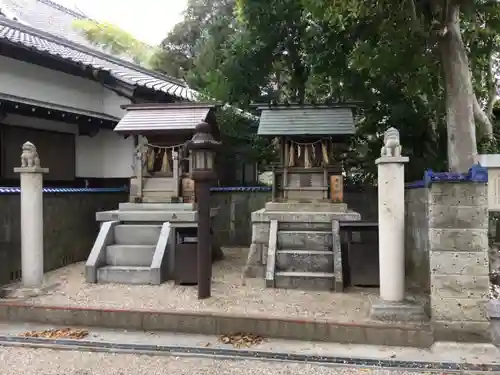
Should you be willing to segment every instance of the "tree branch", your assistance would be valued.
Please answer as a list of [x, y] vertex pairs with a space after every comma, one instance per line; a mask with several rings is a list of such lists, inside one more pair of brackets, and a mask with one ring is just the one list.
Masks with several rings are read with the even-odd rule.
[[481, 136], [491, 139], [493, 138], [493, 127], [490, 119], [481, 107], [475, 94], [473, 94], [473, 110], [474, 118], [479, 124]]

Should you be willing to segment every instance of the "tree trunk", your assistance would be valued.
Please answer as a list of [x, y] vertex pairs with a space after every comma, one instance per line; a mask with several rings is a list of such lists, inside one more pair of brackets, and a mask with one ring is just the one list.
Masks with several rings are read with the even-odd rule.
[[441, 37], [439, 45], [443, 67], [446, 96], [446, 114], [448, 149], [448, 163], [450, 171], [459, 172], [466, 172], [474, 163], [477, 152], [476, 135], [474, 120], [474, 96], [467, 54], [461, 35], [459, 14], [460, 10], [458, 4], [450, 4], [447, 18], [445, 35]]
[[[484, 138], [493, 139], [493, 126], [491, 121], [487, 114], [481, 107], [479, 103], [476, 95], [474, 95], [473, 100], [474, 119], [478, 122], [480, 129], [480, 139]], [[494, 106], [489, 103], [494, 103], [494, 96], [493, 99], [488, 99], [487, 108]], [[486, 110], [489, 111], [489, 109]], [[492, 108], [491, 110], [492, 113]]]

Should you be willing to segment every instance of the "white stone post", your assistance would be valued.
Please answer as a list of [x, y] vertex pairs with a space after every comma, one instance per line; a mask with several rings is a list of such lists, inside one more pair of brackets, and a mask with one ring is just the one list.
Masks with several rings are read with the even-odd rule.
[[398, 130], [391, 128], [384, 133], [384, 144], [380, 158], [375, 161], [378, 166], [378, 202], [379, 224], [379, 259], [380, 281], [380, 298], [385, 301], [398, 302], [404, 300], [405, 290], [405, 258], [404, 241], [405, 225], [404, 186], [404, 164], [408, 162], [410, 158], [401, 156], [401, 149]]
[[41, 168], [39, 159], [36, 148], [31, 142], [27, 142], [22, 146], [21, 165], [19, 168], [14, 168], [14, 172], [20, 173], [21, 199], [21, 253], [22, 275], [22, 282], [25, 287], [40, 287], [43, 281], [44, 265], [43, 240], [43, 174], [48, 172], [48, 168]]
[[423, 307], [417, 301], [405, 300], [405, 233], [404, 164], [408, 162], [410, 158], [401, 156], [401, 149], [399, 133], [395, 128], [389, 128], [384, 135], [384, 145], [381, 151], [381, 157], [375, 161], [378, 167], [379, 247], [380, 299], [375, 298], [372, 302], [370, 313], [371, 318], [388, 321], [421, 321], [426, 319]]

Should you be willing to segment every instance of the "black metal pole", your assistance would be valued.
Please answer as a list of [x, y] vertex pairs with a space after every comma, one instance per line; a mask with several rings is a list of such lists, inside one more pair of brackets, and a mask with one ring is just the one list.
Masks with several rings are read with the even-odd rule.
[[211, 297], [211, 268], [212, 266], [211, 251], [210, 218], [210, 181], [203, 179], [200, 181], [195, 181], [196, 198], [198, 210], [198, 233], [197, 256], [198, 286], [198, 299], [203, 299]]

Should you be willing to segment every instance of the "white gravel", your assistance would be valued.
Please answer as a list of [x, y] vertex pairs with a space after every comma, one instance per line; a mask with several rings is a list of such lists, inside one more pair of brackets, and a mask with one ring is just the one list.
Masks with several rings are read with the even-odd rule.
[[84, 263], [77, 263], [45, 274], [45, 285], [50, 286], [58, 285], [55, 289], [51, 289], [47, 294], [21, 301], [30, 304], [54, 306], [68, 306], [104, 308], [191, 311], [199, 311], [217, 313], [221, 312], [259, 316], [271, 316], [328, 318], [348, 322], [368, 320], [369, 295], [378, 293], [376, 289], [364, 289], [351, 293], [334, 293], [327, 291], [321, 292], [266, 288], [263, 279], [248, 279], [246, 285], [241, 285], [241, 271], [245, 262], [248, 249], [238, 248], [224, 248], [225, 260], [215, 263], [213, 269], [212, 298], [201, 300], [197, 300], [197, 288], [193, 286], [180, 286], [170, 282], [158, 286], [148, 285], [88, 284], [84, 278]]
[[243, 360], [239, 361], [176, 357], [161, 357], [143, 356], [128, 354], [111, 354], [69, 351], [59, 351], [44, 349], [0, 348], [0, 374], [5, 375], [145, 375], [273, 375], [350, 375], [360, 374], [399, 375], [416, 374], [412, 372], [396, 371], [356, 368], [336, 368], [325, 366], [294, 363], [266, 362]]

